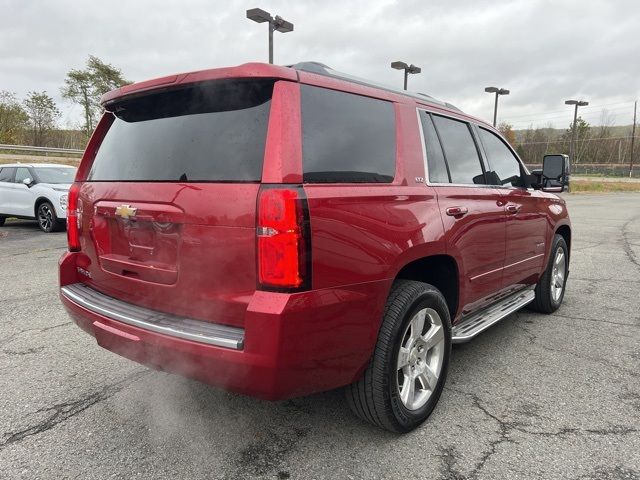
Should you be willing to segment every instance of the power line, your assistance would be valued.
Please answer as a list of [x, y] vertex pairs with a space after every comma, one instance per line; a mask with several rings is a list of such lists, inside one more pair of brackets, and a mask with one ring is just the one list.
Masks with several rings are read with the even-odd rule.
[[[556, 111], [549, 111], [545, 112], [531, 113], [516, 115], [512, 115], [508, 118], [532, 117], [536, 117], [554, 113], [561, 113], [567, 110], [558, 110]], [[595, 105], [585, 106], [580, 110], [588, 110], [596, 108], [600, 108], [615, 105], [622, 105], [622, 104], [631, 106], [635, 102], [631, 101], [626, 101], [624, 102], [618, 102], [606, 104]], [[618, 107], [615, 109], [620, 109], [625, 107]]]
[[[566, 143], [570, 140], [566, 139], [562, 139], [558, 138], [559, 139], [550, 139], [545, 141], [535, 142], [516, 142], [517, 145], [531, 145], [539, 144], [562, 143]], [[630, 136], [620, 136], [616, 137], [602, 137], [596, 138], [578, 139], [577, 142], [595, 141], [602, 140], [623, 140], [627, 139], [631, 140], [633, 138]]]
[[[598, 111], [591, 111], [579, 114], [580, 118], [590, 118], [592, 119], [604, 116], [608, 114], [615, 116], [619, 115], [621, 109], [623, 108], [619, 107], [614, 109], [605, 109]], [[531, 121], [538, 121], [536, 122], [561, 118], [566, 118], [570, 117], [570, 114], [560, 115], [538, 116], [527, 117], [527, 119], [520, 120], [516, 120], [508, 123], [514, 123], [519, 124], [528, 123]], [[506, 116], [506, 119], [509, 120], [514, 117], [510, 116]], [[585, 110], [588, 107], [584, 107]]]

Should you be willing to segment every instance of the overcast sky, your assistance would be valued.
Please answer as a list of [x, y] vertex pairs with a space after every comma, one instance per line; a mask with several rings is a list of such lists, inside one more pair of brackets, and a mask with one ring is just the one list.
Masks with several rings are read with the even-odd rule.
[[409, 89], [431, 94], [481, 118], [491, 120], [494, 98], [483, 87], [496, 86], [511, 89], [511, 95], [501, 98], [498, 121], [507, 121], [517, 128], [552, 123], [558, 127], [567, 127], [573, 116], [564, 99], [583, 98], [592, 104], [582, 110], [587, 121], [598, 124], [604, 107], [617, 124], [631, 124], [633, 100], [640, 96], [640, 0], [530, 0], [490, 2], [480, 0], [332, 1], [313, 2], [265, 0], [249, 1], [186, 0], [72, 1], [0, 0], [0, 90], [10, 90], [22, 98], [29, 90], [46, 90], [61, 105], [63, 125], [79, 124], [79, 111], [62, 99], [59, 92], [68, 69], [83, 67], [90, 53], [121, 69], [128, 79], [138, 81], [174, 73], [267, 60], [267, 27], [245, 19], [246, 8], [260, 7], [295, 23], [295, 32], [275, 35], [275, 63], [288, 64], [306, 60], [321, 61], [332, 68], [394, 86], [402, 86], [402, 72], [390, 69], [390, 61], [400, 60], [422, 66], [422, 74], [409, 77]]

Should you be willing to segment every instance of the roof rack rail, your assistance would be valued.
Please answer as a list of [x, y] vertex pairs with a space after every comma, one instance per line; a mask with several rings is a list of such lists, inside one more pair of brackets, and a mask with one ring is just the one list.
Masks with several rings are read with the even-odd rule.
[[450, 103], [441, 101], [427, 94], [418, 92], [412, 92], [396, 89], [383, 85], [355, 76], [334, 70], [322, 63], [313, 61], [306, 61], [290, 65], [287, 65], [287, 67], [297, 70], [326, 76], [335, 78], [361, 85], [375, 88], [394, 93], [407, 96], [418, 99], [424, 102], [446, 107], [456, 111], [461, 112], [461, 110]]

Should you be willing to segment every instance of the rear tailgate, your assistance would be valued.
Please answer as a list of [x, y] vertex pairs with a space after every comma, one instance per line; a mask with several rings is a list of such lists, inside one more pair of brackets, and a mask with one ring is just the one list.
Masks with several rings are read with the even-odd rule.
[[246, 308], [256, 288], [255, 231], [256, 199], [260, 186], [274, 80], [243, 80], [214, 81], [155, 93], [147, 92], [142, 96], [111, 103], [107, 119], [108, 128], [80, 190], [79, 217], [81, 252], [77, 263], [84, 282], [98, 291], [129, 303], [181, 316], [243, 327]]

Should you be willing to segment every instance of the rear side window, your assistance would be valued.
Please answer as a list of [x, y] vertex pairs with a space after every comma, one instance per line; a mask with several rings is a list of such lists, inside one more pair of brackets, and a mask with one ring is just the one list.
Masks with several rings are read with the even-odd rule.
[[427, 113], [421, 112], [420, 116], [422, 121], [427, 160], [429, 181], [432, 183], [449, 183], [449, 177], [442, 148], [432, 121], [431, 116]]
[[483, 172], [477, 150], [468, 124], [464, 122], [434, 115], [434, 122], [442, 143], [451, 178], [451, 182], [455, 184], [485, 184]]
[[1, 169], [0, 170], [0, 182], [12, 182], [13, 180], [15, 168], [11, 167], [5, 167]]
[[500, 138], [493, 133], [479, 127], [480, 138], [490, 165], [491, 171], [486, 172], [490, 184], [494, 185], [523, 187], [524, 184], [519, 162], [511, 151]]
[[306, 85], [301, 85], [302, 134], [303, 162], [303, 178], [305, 182], [329, 183], [340, 182], [372, 182], [387, 183], [392, 182], [395, 174], [396, 140], [395, 114], [392, 102]]
[[225, 80], [201, 84], [192, 87], [152, 94], [108, 106], [115, 118], [100, 146], [89, 174], [88, 181], [257, 181], [261, 179], [264, 151], [273, 85], [273, 80]]

